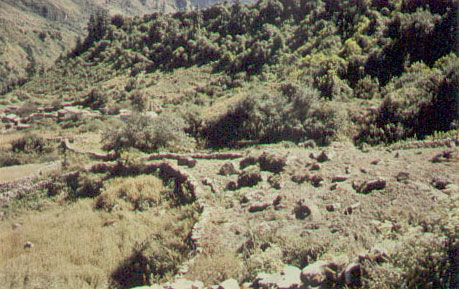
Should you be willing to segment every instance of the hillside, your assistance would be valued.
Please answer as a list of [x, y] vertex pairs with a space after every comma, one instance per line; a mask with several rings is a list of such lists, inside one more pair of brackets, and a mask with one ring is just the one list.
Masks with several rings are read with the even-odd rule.
[[[128, 16], [140, 16], [157, 11], [168, 13], [184, 9], [191, 9], [199, 4], [196, 1], [192, 2], [184, 0], [113, 0], [109, 1], [101, 0], [66, 0], [62, 1], [50, 0], [39, 1], [27, 0], [5, 0], [0, 2], [0, 92], [5, 91], [7, 87], [23, 81], [28, 77], [51, 67], [59, 55], [66, 53], [69, 48], [74, 46], [77, 36], [84, 38], [84, 31], [90, 16], [100, 10], [104, 10], [113, 15], [118, 14]], [[217, 1], [211, 1], [200, 2], [199, 7], [204, 8]]]
[[[59, 57], [54, 65], [0, 96], [0, 244], [0, 284], [6, 288], [135, 288], [173, 289], [424, 288], [456, 288], [458, 283], [459, 163], [459, 64], [457, 44], [459, 1], [401, 0], [374, 1], [292, 0], [262, 0], [252, 4], [220, 3], [204, 9], [169, 13], [153, 12], [137, 18], [98, 11], [90, 16], [84, 36]], [[128, 3], [112, 1], [112, 12]], [[127, 14], [137, 14], [135, 0]]]

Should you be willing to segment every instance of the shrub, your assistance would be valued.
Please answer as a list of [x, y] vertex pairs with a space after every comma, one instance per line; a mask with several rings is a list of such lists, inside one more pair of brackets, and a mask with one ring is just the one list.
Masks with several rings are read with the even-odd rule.
[[207, 139], [208, 145], [212, 147], [235, 146], [239, 140], [254, 140], [263, 143], [272, 143], [284, 140], [298, 142], [313, 138], [318, 143], [322, 145], [328, 144], [336, 134], [339, 128], [338, 115], [334, 109], [317, 105], [319, 95], [316, 89], [304, 88], [291, 84], [284, 84], [281, 88], [281, 94], [256, 93], [237, 103], [216, 121], [209, 124], [203, 130], [202, 135]]
[[43, 153], [47, 149], [47, 145], [44, 139], [35, 135], [27, 135], [23, 137], [18, 139], [11, 142], [11, 148], [13, 152], [34, 153]]
[[103, 149], [109, 151], [113, 151], [118, 155], [132, 147], [144, 152], [150, 153], [164, 148], [176, 151], [194, 146], [192, 139], [188, 137], [184, 131], [186, 125], [183, 119], [172, 113], [163, 113], [159, 116], [154, 118], [140, 114], [133, 115], [125, 124], [118, 128], [114, 128], [103, 134]]
[[101, 90], [97, 88], [93, 88], [89, 93], [83, 103], [83, 105], [88, 106], [95, 110], [98, 109], [105, 107], [105, 106], [108, 102], [108, 96], [101, 91]]

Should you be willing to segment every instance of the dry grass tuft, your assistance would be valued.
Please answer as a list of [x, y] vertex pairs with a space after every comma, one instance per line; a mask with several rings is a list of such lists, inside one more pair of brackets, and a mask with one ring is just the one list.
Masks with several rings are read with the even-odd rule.
[[158, 178], [150, 175], [141, 175], [141, 176], [122, 178], [116, 178], [111, 180], [106, 184], [104, 192], [99, 196], [96, 202], [96, 208], [111, 211], [116, 209], [143, 210], [160, 204], [163, 198], [162, 193], [164, 193], [164, 189], [162, 181]]

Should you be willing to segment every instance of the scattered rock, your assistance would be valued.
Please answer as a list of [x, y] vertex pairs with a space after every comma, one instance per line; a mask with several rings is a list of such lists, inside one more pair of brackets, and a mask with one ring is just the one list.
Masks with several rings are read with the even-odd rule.
[[409, 179], [410, 175], [408, 172], [404, 172], [402, 171], [398, 173], [395, 177], [398, 182], [403, 182]]
[[296, 207], [294, 208], [294, 212], [296, 219], [304, 220], [306, 218], [312, 214], [310, 213], [312, 213], [310, 209], [307, 205], [303, 204], [303, 200], [299, 200], [301, 201], [298, 201]]
[[263, 211], [269, 207], [272, 204], [267, 202], [265, 203], [256, 203], [250, 206], [249, 208], [249, 212], [251, 212], [251, 213]]
[[454, 157], [453, 156], [453, 154], [456, 152], [453, 150], [448, 150], [450, 151], [445, 151], [439, 154], [438, 154], [431, 159], [431, 162], [435, 163], [439, 163], [447, 161]]
[[285, 155], [281, 155], [272, 153], [263, 152], [263, 153], [258, 159], [258, 160], [261, 170], [268, 171], [270, 171], [274, 173], [278, 173], [282, 171], [284, 168], [286, 164], [287, 158]]
[[229, 181], [225, 187], [225, 190], [234, 191], [238, 189], [238, 186], [236, 182], [234, 181]]
[[196, 160], [190, 157], [179, 157], [181, 158], [177, 158], [177, 164], [180, 166], [189, 166], [187, 167], [192, 168], [196, 166], [197, 162]]
[[329, 155], [325, 152], [325, 150], [321, 152], [316, 158], [317, 161], [320, 162], [325, 162], [330, 160], [330, 159]]
[[299, 268], [292, 266], [285, 266], [280, 273], [275, 274], [261, 273], [258, 274], [252, 287], [258, 288], [269, 289], [273, 288], [274, 289], [297, 289], [301, 288], [301, 277], [300, 279], [301, 271]]
[[376, 165], [381, 161], [379, 159], [375, 160], [374, 159], [371, 163], [372, 165]]
[[306, 148], [315, 148], [317, 146], [315, 142], [313, 140], [309, 140], [298, 144], [299, 147]]
[[332, 184], [329, 188], [331, 191], [336, 190], [336, 189], [338, 185], [339, 184], [336, 183]]
[[269, 176], [267, 181], [271, 186], [272, 187], [276, 189], [281, 189], [282, 187], [281, 179], [280, 175], [276, 174], [275, 175], [271, 175]]
[[214, 184], [213, 186], [213, 182], [208, 178], [203, 178], [202, 181], [203, 184], [209, 186], [213, 194], [214, 192], [214, 194], [217, 193], [217, 189], [216, 191]]
[[311, 184], [315, 187], [319, 187], [322, 186], [324, 180], [322, 176], [318, 175], [315, 175], [310, 178], [310, 180]]
[[431, 182], [432, 186], [436, 188], [437, 189], [442, 190], [446, 189], [447, 185], [451, 184], [452, 182], [448, 180], [442, 179], [435, 177], [437, 178], [433, 178]]
[[218, 289], [238, 289], [240, 288], [238, 282], [234, 279], [228, 279], [219, 284]]
[[262, 179], [260, 172], [255, 166], [253, 166], [248, 168], [239, 175], [238, 180], [238, 186], [241, 187], [251, 187], [257, 185]]
[[336, 176], [332, 178], [332, 182], [342, 182], [346, 181], [349, 177], [348, 176], [344, 176], [340, 175], [342, 176]]
[[354, 286], [358, 287], [362, 286], [361, 278], [362, 274], [362, 268], [360, 264], [356, 262], [351, 262], [353, 263], [348, 264], [341, 274], [343, 280], [346, 285], [350, 286]]
[[226, 176], [229, 175], [238, 174], [240, 173], [238, 169], [237, 170], [233, 162], [225, 162], [221, 167], [218, 173], [220, 175]]
[[338, 204], [330, 204], [326, 205], [326, 210], [330, 212], [332, 212], [340, 208], [340, 205]]
[[291, 178], [292, 181], [298, 184], [301, 184], [309, 180], [309, 174], [305, 173], [295, 173]]
[[239, 164], [241, 170], [249, 166], [256, 165], [257, 163], [257, 158], [256, 158], [253, 156], [249, 156], [241, 160]]
[[272, 204], [273, 206], [277, 206], [280, 205], [281, 201], [282, 201], [283, 197], [282, 195], [278, 195], [273, 201]]
[[319, 164], [316, 163], [312, 164], [312, 165], [310, 169], [311, 171], [315, 171], [320, 170], [321, 166]]
[[360, 207], [360, 202], [356, 202], [358, 203], [355, 203], [345, 209], [344, 213], [345, 215], [349, 215], [353, 213], [354, 211]]
[[363, 168], [360, 168], [360, 171], [365, 174], [369, 173], [368, 172], [367, 169]]
[[373, 191], [374, 190], [380, 190], [385, 188], [386, 186], [386, 180], [382, 179], [376, 179], [378, 180], [365, 181], [363, 184], [356, 188], [357, 192], [360, 193], [367, 194]]
[[346, 174], [350, 174], [351, 173], [350, 168], [351, 167], [347, 166], [345, 168], [345, 172]]
[[24, 248], [31, 248], [29, 249], [34, 248], [34, 244], [32, 242], [28, 241], [26, 243], [25, 241]]
[[338, 269], [338, 265], [332, 262], [322, 261], [317, 261], [309, 265], [304, 268], [301, 273], [300, 278], [304, 285], [314, 287], [318, 287], [322, 285], [328, 281], [334, 281], [336, 278], [336, 272]]

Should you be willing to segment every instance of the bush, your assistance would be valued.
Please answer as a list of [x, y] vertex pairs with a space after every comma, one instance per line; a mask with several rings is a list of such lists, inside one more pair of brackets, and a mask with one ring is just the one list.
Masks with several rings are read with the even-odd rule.
[[281, 94], [256, 93], [230, 107], [228, 111], [216, 121], [209, 124], [203, 130], [202, 135], [207, 141], [208, 146], [214, 147], [235, 146], [239, 140], [253, 140], [262, 143], [272, 143], [284, 140], [291, 141], [298, 143], [307, 139], [313, 139], [321, 145], [326, 145], [334, 138], [339, 128], [338, 115], [335, 110], [318, 105], [319, 93], [314, 89], [301, 87], [288, 83], [281, 86]]
[[113, 151], [119, 156], [124, 151], [130, 148], [134, 148], [144, 152], [150, 153], [165, 148], [170, 150], [177, 151], [192, 147], [195, 143], [188, 137], [184, 131], [186, 125], [183, 119], [172, 113], [163, 113], [159, 116], [154, 118], [141, 114], [137, 114], [131, 117], [125, 124], [118, 128], [114, 128], [103, 134], [103, 149], [109, 151]]
[[43, 153], [47, 149], [47, 145], [44, 139], [40, 137], [33, 135], [27, 135], [23, 137], [18, 139], [11, 142], [11, 148], [12, 152], [34, 153]]

